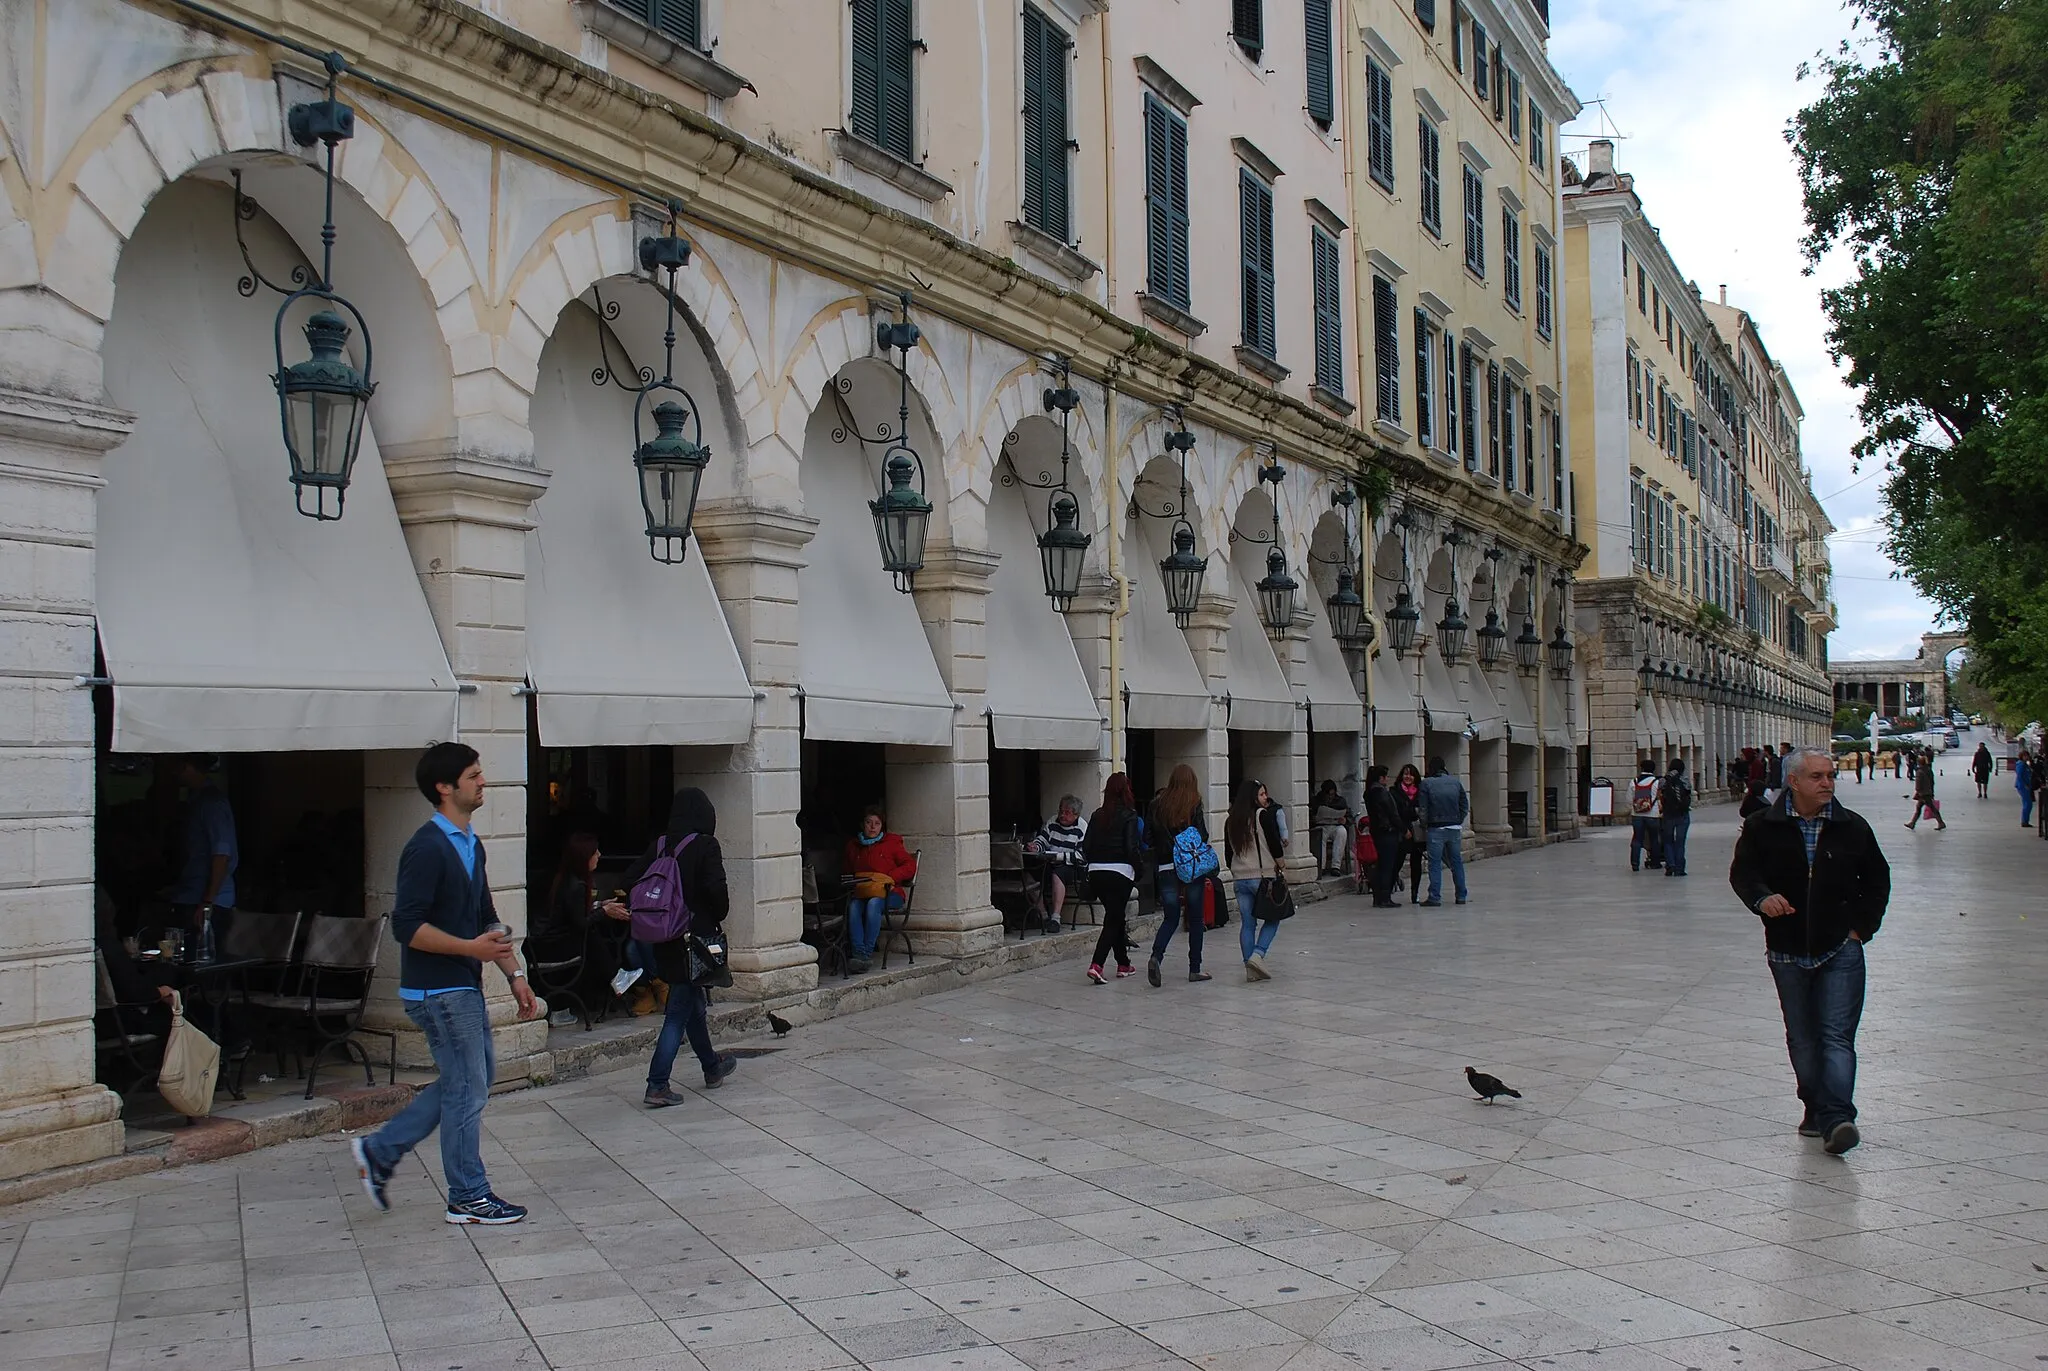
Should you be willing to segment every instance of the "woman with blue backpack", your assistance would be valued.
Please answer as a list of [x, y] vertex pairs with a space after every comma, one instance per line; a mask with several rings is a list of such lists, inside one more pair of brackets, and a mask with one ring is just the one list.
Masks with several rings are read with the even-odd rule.
[[1168, 784], [1156, 803], [1151, 829], [1155, 843], [1162, 844], [1156, 887], [1163, 916], [1147, 967], [1148, 982], [1157, 989], [1161, 984], [1161, 963], [1177, 927], [1187, 924], [1190, 982], [1204, 982], [1213, 978], [1201, 969], [1204, 926], [1204, 891], [1200, 883], [1216, 874], [1220, 866], [1207, 835], [1200, 790], [1193, 768], [1181, 763], [1171, 772]]
[[629, 901], [608, 901], [603, 910], [610, 918], [632, 922], [635, 937], [651, 942], [659, 977], [668, 984], [665, 1018], [650, 1064], [644, 1102], [651, 1109], [682, 1104], [686, 1097], [670, 1088], [671, 1070], [686, 1037], [704, 1070], [705, 1088], [717, 1088], [737, 1066], [736, 1058], [715, 1052], [709, 1035], [703, 958], [692, 950], [693, 938], [700, 949], [713, 940], [722, 949], [723, 936], [719, 929], [731, 903], [720, 847], [715, 837], [715, 806], [700, 788], [678, 790], [673, 800], [667, 829], [625, 875]]

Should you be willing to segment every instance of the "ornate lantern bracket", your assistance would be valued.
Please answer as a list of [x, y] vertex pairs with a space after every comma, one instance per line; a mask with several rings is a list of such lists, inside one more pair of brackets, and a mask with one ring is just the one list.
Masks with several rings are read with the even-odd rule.
[[1195, 555], [1196, 535], [1187, 515], [1191, 489], [1187, 475], [1188, 455], [1195, 447], [1195, 437], [1185, 426], [1182, 412], [1175, 406], [1164, 411], [1175, 427], [1162, 440], [1166, 451], [1177, 459], [1179, 466], [1178, 502], [1156, 510], [1145, 509], [1134, 491], [1128, 506], [1130, 518], [1148, 517], [1172, 520], [1171, 553], [1159, 563], [1168, 606], [1179, 627], [1185, 629], [1198, 608], [1208, 557]]
[[[1042, 404], [1047, 413], [1059, 413], [1061, 430], [1060, 472], [1056, 481], [1049, 472], [1042, 472], [1035, 481], [1018, 475], [1013, 462], [1006, 464], [999, 478], [1004, 485], [1019, 484], [1048, 491], [1046, 524], [1037, 539], [1046, 594], [1057, 611], [1067, 612], [1078, 594], [1087, 551], [1093, 537], [1079, 528], [1080, 505], [1070, 489], [1070, 420], [1081, 401], [1080, 393], [1072, 387], [1069, 358], [1056, 357], [1061, 385], [1044, 389]], [[1006, 446], [1015, 446], [1020, 430], [1013, 429], [1004, 441]]]

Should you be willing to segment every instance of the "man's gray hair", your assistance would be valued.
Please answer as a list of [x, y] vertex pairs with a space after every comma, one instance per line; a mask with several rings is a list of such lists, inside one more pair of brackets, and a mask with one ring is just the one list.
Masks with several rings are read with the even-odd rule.
[[1829, 749], [1816, 746], [1802, 746], [1787, 754], [1782, 765], [1782, 774], [1789, 777], [1796, 771], [1803, 771], [1810, 758], [1820, 759], [1826, 763], [1831, 772], [1835, 766], [1834, 754]]
[[1060, 800], [1060, 810], [1072, 810], [1078, 815], [1082, 809], [1082, 802], [1077, 795], [1068, 794], [1062, 796]]

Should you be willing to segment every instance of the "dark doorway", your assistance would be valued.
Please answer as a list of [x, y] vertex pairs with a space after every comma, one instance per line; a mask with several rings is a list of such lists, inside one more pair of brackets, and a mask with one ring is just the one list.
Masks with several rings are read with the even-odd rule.
[[1036, 751], [997, 749], [991, 744], [989, 751], [990, 837], [1027, 837], [1036, 831], [1045, 815], [1041, 792], [1040, 757]]

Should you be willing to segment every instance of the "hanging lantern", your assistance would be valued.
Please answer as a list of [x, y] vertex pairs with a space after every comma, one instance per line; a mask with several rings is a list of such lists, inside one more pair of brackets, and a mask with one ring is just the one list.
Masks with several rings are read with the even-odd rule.
[[1374, 635], [1373, 625], [1365, 615], [1364, 602], [1355, 589], [1356, 578], [1348, 565], [1339, 569], [1336, 579], [1337, 590], [1324, 602], [1333, 636], [1341, 643], [1361, 646], [1370, 644]]
[[1276, 545], [1269, 552], [1267, 558], [1267, 575], [1258, 582], [1255, 588], [1261, 602], [1262, 616], [1271, 636], [1279, 638], [1291, 627], [1298, 584], [1289, 574], [1284, 552]]
[[1520, 673], [1527, 676], [1533, 676], [1541, 669], [1544, 644], [1531, 619], [1525, 619], [1524, 628], [1514, 641], [1514, 645], [1517, 667]]
[[1575, 646], [1567, 634], [1561, 620], [1547, 648], [1551, 670], [1554, 677], [1560, 680], [1568, 679], [1572, 672]]
[[1439, 653], [1446, 666], [1455, 667], [1462, 661], [1468, 642], [1470, 630], [1457, 599], [1453, 596], [1447, 599], [1444, 617], [1436, 624]]
[[1390, 645], [1399, 659], [1414, 649], [1418, 632], [1420, 615], [1409, 588], [1404, 584], [1397, 593], [1395, 603], [1386, 615]]
[[1478, 647], [1477, 654], [1478, 663], [1484, 667], [1495, 667], [1505, 658], [1507, 635], [1496, 610], [1489, 608], [1484, 624], [1477, 632]]
[[659, 563], [674, 564], [684, 560], [700, 483], [710, 456], [708, 449], [683, 433], [695, 418], [693, 411], [671, 400], [655, 405], [653, 415], [658, 435], [637, 447], [634, 462], [638, 474], [651, 554]]
[[934, 506], [912, 483], [922, 472], [915, 453], [906, 446], [892, 448], [883, 465], [888, 487], [881, 497], [869, 502], [884, 567], [899, 591], [909, 591], [915, 572], [922, 569], [928, 525]]
[[1051, 526], [1037, 539], [1041, 557], [1045, 591], [1056, 611], [1065, 612], [1078, 594], [1086, 553], [1092, 538], [1078, 528], [1079, 504], [1069, 491], [1059, 490], [1050, 498]]
[[1185, 629], [1198, 607], [1208, 558], [1195, 556], [1195, 536], [1190, 525], [1182, 521], [1175, 528], [1172, 536], [1173, 552], [1160, 563], [1168, 607], [1181, 628]]
[[[288, 366], [283, 365], [281, 335], [285, 310], [281, 308], [277, 317], [279, 371], [272, 377], [279, 394], [284, 438], [300, 513], [321, 520], [339, 519], [359, 451], [368, 401], [375, 388], [365, 372], [358, 372], [342, 354], [351, 332], [341, 315], [328, 308], [319, 309], [307, 321], [303, 330], [313, 356]], [[367, 367], [369, 339], [365, 328], [364, 343]], [[328, 492], [333, 492], [332, 513], [328, 512]]]

